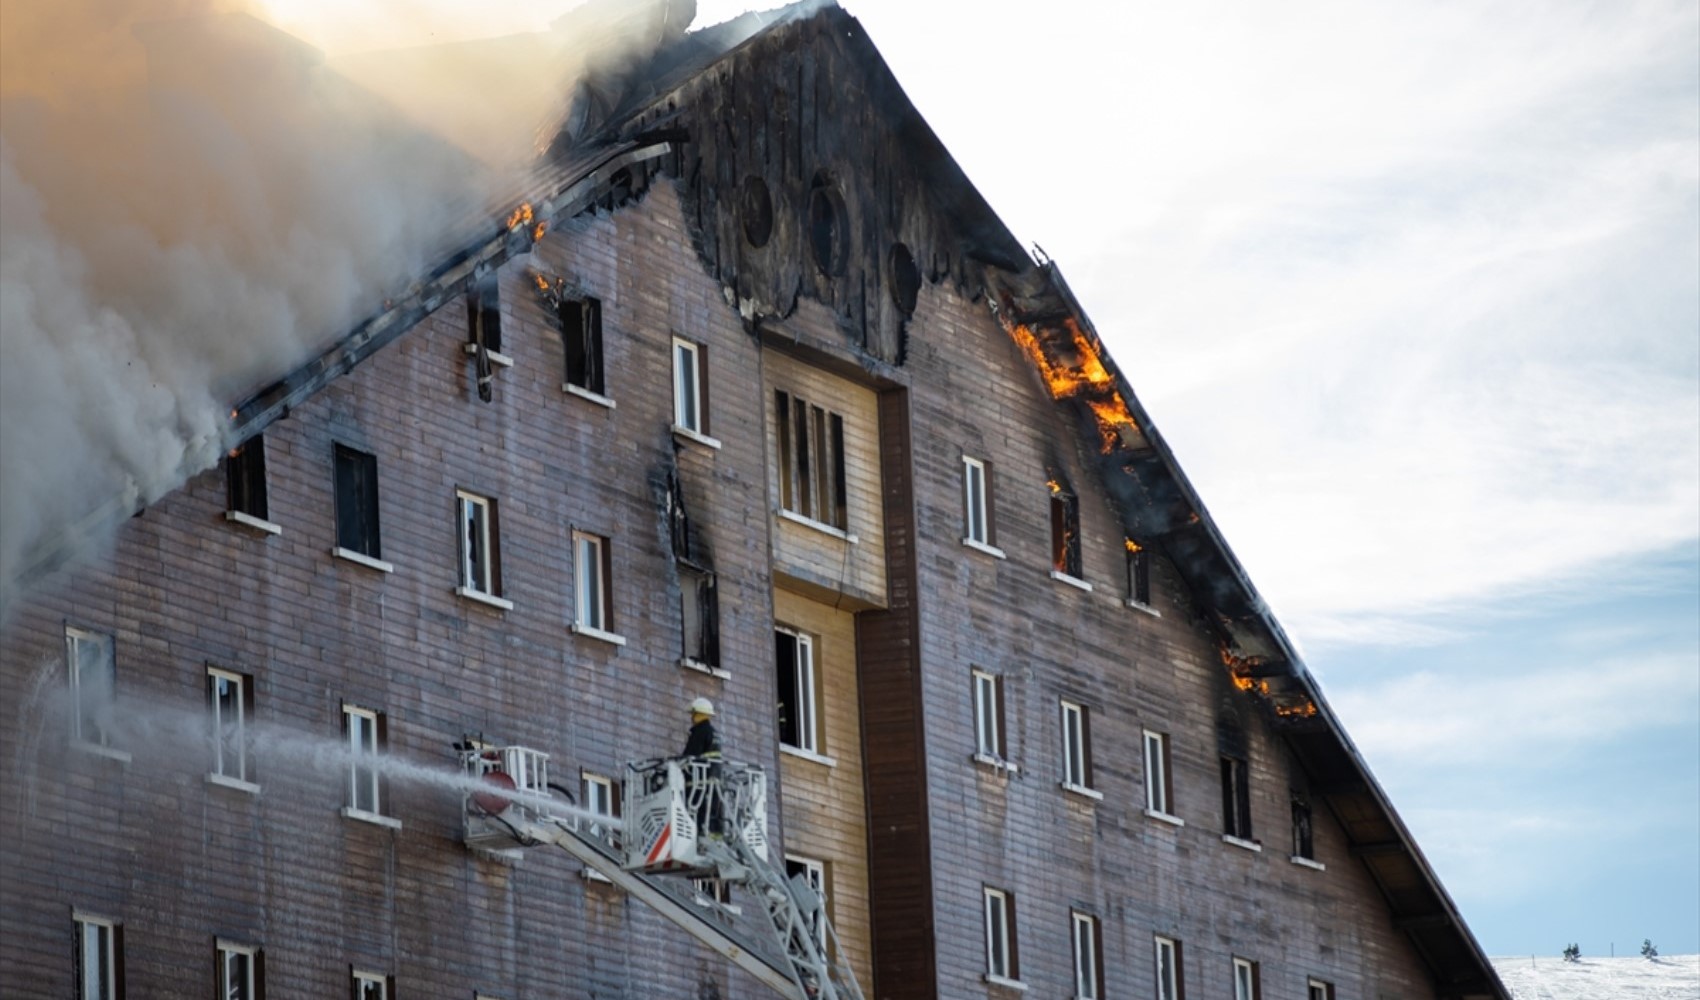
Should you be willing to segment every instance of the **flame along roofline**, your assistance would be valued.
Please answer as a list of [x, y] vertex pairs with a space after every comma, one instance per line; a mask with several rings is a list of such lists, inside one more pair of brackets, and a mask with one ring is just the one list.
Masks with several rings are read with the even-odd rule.
[[[1333, 778], [1324, 796], [1352, 796], [1373, 807], [1391, 837], [1373, 844], [1382, 864], [1397, 864], [1402, 855], [1414, 875], [1427, 899], [1414, 907], [1397, 899], [1386, 873], [1370, 871], [1409, 937], [1434, 974], [1436, 987], [1444, 996], [1510, 998], [1477, 940], [1306, 665], [1301, 654], [1246, 572], [1161, 433], [1110, 354], [1053, 261], [1018, 276], [987, 268], [988, 290], [994, 311], [1059, 406], [1073, 409], [1132, 544], [1165, 550], [1220, 629], [1224, 663], [1239, 687], [1258, 696], [1288, 746], [1303, 742], [1306, 766], [1325, 756], [1346, 772]], [[1126, 508], [1155, 492], [1184, 513], [1149, 518]], [[1154, 491], [1144, 482], [1131, 489], [1117, 489], [1116, 478], [1138, 480], [1156, 473], [1168, 480], [1169, 491]], [[1252, 652], [1243, 657], [1230, 650], [1230, 645]]]

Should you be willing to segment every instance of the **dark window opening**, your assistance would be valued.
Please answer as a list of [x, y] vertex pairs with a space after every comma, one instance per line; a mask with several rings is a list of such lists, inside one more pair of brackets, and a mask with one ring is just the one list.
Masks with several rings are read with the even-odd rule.
[[226, 459], [227, 487], [227, 510], [262, 520], [269, 520], [263, 440], [261, 435], [257, 434], [230, 451]]
[[1248, 762], [1241, 758], [1222, 756], [1221, 761], [1224, 825], [1224, 834], [1246, 841], [1252, 841], [1252, 828], [1250, 810]]
[[846, 242], [846, 213], [842, 196], [830, 178], [823, 173], [817, 174], [812, 185], [809, 206], [809, 239], [817, 267], [826, 276], [838, 276], [842, 273], [847, 255]]
[[1149, 607], [1151, 602], [1149, 575], [1149, 553], [1134, 540], [1126, 539], [1127, 559], [1128, 595], [1130, 600], [1137, 604]]
[[374, 455], [337, 444], [335, 448], [335, 486], [338, 547], [375, 559], [382, 559], [379, 537], [379, 526], [376, 459]]
[[752, 247], [759, 248], [764, 246], [771, 236], [773, 225], [773, 206], [768, 187], [762, 178], [753, 175], [746, 177], [742, 189], [740, 212], [745, 237]]
[[917, 306], [921, 279], [921, 274], [912, 253], [906, 245], [900, 242], [891, 247], [889, 262], [890, 293], [894, 305], [906, 316], [912, 315]]
[[847, 528], [846, 482], [843, 420], [841, 416], [780, 390], [775, 393], [779, 456], [780, 499], [782, 508], [817, 522], [843, 530]]
[[599, 300], [587, 297], [582, 299], [562, 301], [559, 308], [559, 318], [562, 326], [566, 361], [566, 380], [568, 384], [598, 395], [605, 395], [601, 308]]
[[497, 274], [492, 271], [477, 278], [468, 293], [469, 341], [475, 345], [481, 345], [486, 351], [501, 353], [502, 337]]
[[1051, 484], [1051, 532], [1053, 569], [1058, 573], [1078, 579], [1083, 577], [1081, 548], [1080, 543], [1079, 504], [1076, 496], [1053, 480]]
[[775, 631], [779, 730], [781, 743], [811, 753], [820, 753], [818, 697], [814, 669], [813, 640], [810, 636], [779, 627]]
[[1295, 856], [1309, 860], [1315, 860], [1314, 849], [1312, 815], [1310, 803], [1296, 794], [1292, 800], [1293, 849]]
[[692, 567], [680, 567], [684, 646], [683, 654], [686, 659], [699, 665], [715, 668], [720, 665], [716, 577], [713, 573]]

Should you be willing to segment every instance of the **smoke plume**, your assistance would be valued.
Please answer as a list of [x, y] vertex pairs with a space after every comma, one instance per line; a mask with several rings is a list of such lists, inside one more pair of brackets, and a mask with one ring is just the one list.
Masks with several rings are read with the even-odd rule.
[[[0, 35], [0, 620], [48, 551], [60, 562], [76, 548], [98, 552], [110, 538], [111, 524], [210, 467], [228, 446], [230, 404], [326, 345], [447, 250], [448, 234], [490, 205], [494, 194], [519, 190], [520, 148], [494, 156], [428, 129], [429, 117], [330, 69], [319, 52], [266, 24], [242, 4], [207, 0], [8, 0]], [[463, 90], [484, 97], [478, 120], [505, 122], [526, 139], [538, 132], [539, 93], [568, 94], [576, 51], [628, 52], [642, 40], [597, 39], [584, 31], [556, 30], [556, 44], [502, 81], [515, 102], [472, 79]], [[398, 71], [427, 75], [441, 91], [447, 69], [426, 55], [397, 61]]]

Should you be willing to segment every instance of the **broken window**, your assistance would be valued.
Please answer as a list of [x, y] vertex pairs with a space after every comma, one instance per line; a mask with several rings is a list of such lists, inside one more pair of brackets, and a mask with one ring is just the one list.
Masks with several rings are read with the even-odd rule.
[[1005, 758], [1005, 727], [1003, 713], [1003, 683], [1001, 677], [978, 670], [973, 670], [972, 675], [977, 754], [1001, 763]]
[[261, 435], [256, 434], [230, 451], [226, 458], [227, 498], [227, 510], [262, 521], [269, 521], [263, 440]]
[[217, 972], [220, 1000], [256, 1000], [262, 986], [260, 968], [260, 952], [256, 948], [220, 940], [216, 942], [218, 958]]
[[67, 666], [71, 698], [70, 733], [72, 741], [102, 747], [110, 747], [113, 726], [116, 674], [112, 637], [67, 625], [65, 631]]
[[469, 331], [469, 342], [476, 347], [482, 347], [485, 351], [500, 354], [502, 350], [501, 318], [497, 274], [493, 271], [489, 271], [475, 279], [467, 294]]
[[1246, 842], [1252, 842], [1252, 827], [1250, 809], [1248, 762], [1243, 758], [1224, 755], [1220, 758], [1221, 768], [1224, 826], [1224, 834]]
[[1016, 944], [1014, 898], [1012, 894], [1004, 890], [986, 886], [984, 892], [987, 976], [1012, 982], [1019, 977], [1015, 950]]
[[1077, 911], [1071, 911], [1075, 975], [1075, 1000], [1098, 1000], [1103, 977], [1103, 958], [1099, 940], [1099, 922], [1095, 916]]
[[673, 339], [674, 407], [674, 427], [691, 435], [707, 436], [703, 355], [706, 351], [701, 345], [679, 338]]
[[964, 456], [964, 498], [965, 530], [964, 543], [988, 548], [994, 545], [989, 488], [990, 482], [990, 465], [981, 459]]
[[1164, 937], [1158, 936], [1155, 939], [1155, 963], [1157, 986], [1157, 1000], [1184, 1000], [1184, 990], [1181, 961], [1182, 957], [1182, 945], [1180, 941]]
[[344, 703], [343, 722], [350, 755], [347, 776], [347, 799], [345, 812], [369, 816], [382, 815], [383, 800], [381, 776], [376, 759], [387, 743], [387, 728], [384, 715], [377, 712]]
[[682, 611], [683, 658], [691, 664], [713, 669], [720, 666], [718, 623], [717, 590], [715, 574], [697, 567], [681, 565], [680, 576]]
[[252, 717], [252, 682], [249, 676], [214, 667], [207, 667], [208, 700], [213, 739], [213, 775], [244, 783], [253, 782], [249, 748], [249, 724]]
[[1136, 605], [1147, 608], [1151, 607], [1151, 600], [1149, 576], [1149, 554], [1140, 544], [1131, 539], [1125, 539], [1128, 601]]
[[1088, 712], [1084, 706], [1068, 701], [1061, 701], [1062, 765], [1064, 787], [1077, 790], [1091, 789], [1092, 774]]
[[572, 534], [574, 557], [575, 614], [575, 630], [605, 635], [613, 634], [613, 625], [610, 596], [611, 590], [611, 565], [608, 538], [575, 530]]
[[1074, 579], [1083, 579], [1080, 539], [1079, 506], [1078, 497], [1054, 479], [1050, 484], [1051, 494], [1051, 538], [1052, 568], [1055, 573]]
[[562, 299], [558, 311], [565, 349], [566, 385], [600, 396], [605, 395], [601, 308], [600, 301], [594, 298], [586, 297], [581, 299]]
[[1293, 852], [1295, 857], [1310, 860], [1315, 860], [1311, 806], [1304, 797], [1296, 793], [1292, 797], [1291, 804], [1292, 810]]
[[496, 504], [493, 499], [457, 489], [456, 500], [460, 558], [460, 589], [473, 595], [495, 597], [499, 595], [499, 562], [497, 558], [497, 531]]
[[820, 753], [819, 712], [818, 693], [813, 652], [813, 637], [787, 628], [776, 628], [776, 650], [780, 741], [784, 745], [810, 753]]
[[73, 914], [77, 944], [76, 975], [76, 1000], [117, 1000], [122, 996], [123, 964], [122, 927], [112, 921], [85, 915]]
[[788, 881], [794, 882], [800, 878], [819, 900], [819, 908], [809, 912], [806, 919], [817, 947], [824, 949], [826, 945], [825, 936], [827, 896], [826, 866], [824, 862], [802, 857], [787, 855], [785, 859], [785, 873]]
[[337, 533], [337, 544], [340, 549], [373, 559], [382, 559], [379, 530], [376, 456], [337, 443], [335, 447], [335, 478]]
[[780, 500], [782, 509], [818, 523], [842, 530], [848, 530], [843, 420], [841, 416], [782, 390], [775, 392]]
[[1174, 815], [1171, 797], [1172, 784], [1168, 738], [1166, 734], [1146, 730], [1143, 734], [1144, 752], [1144, 774], [1147, 811], [1164, 816]]

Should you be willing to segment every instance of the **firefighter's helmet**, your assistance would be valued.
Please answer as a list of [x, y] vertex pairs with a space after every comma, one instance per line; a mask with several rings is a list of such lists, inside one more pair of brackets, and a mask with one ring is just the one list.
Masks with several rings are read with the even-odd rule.
[[689, 709], [691, 714], [712, 717], [715, 715], [715, 709], [713, 704], [707, 697], [698, 697], [690, 703]]

